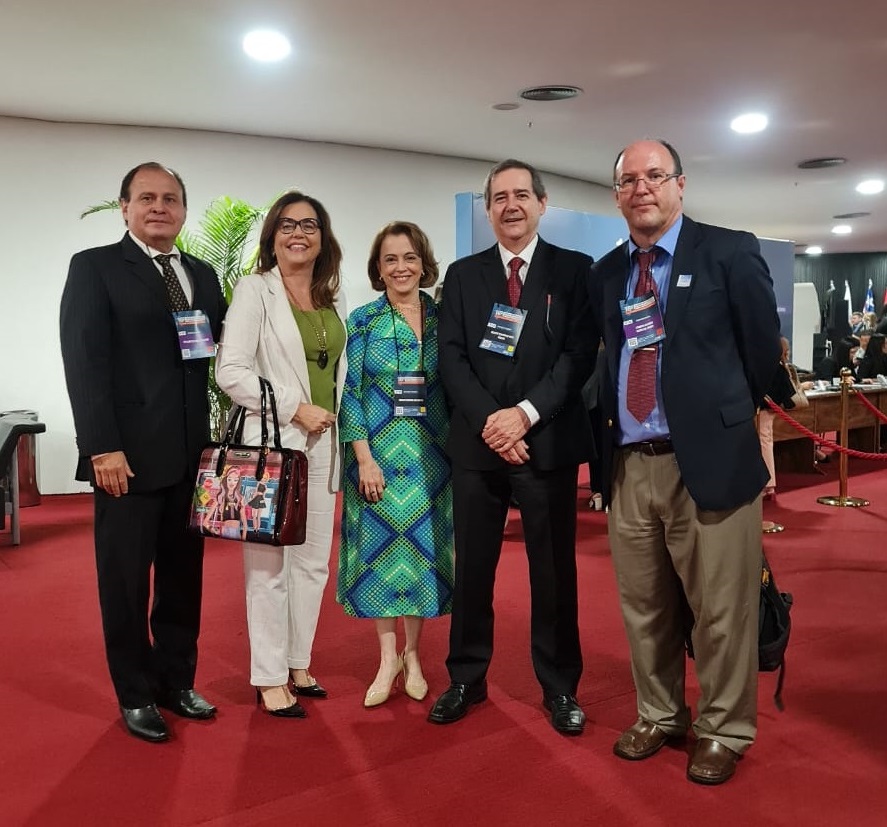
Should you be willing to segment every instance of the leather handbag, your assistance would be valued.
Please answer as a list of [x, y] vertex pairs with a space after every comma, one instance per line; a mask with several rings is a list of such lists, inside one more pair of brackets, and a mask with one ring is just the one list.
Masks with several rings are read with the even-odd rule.
[[[222, 441], [208, 444], [201, 453], [188, 527], [196, 533], [227, 539], [256, 542], [277, 546], [304, 544], [306, 536], [307, 498], [307, 458], [303, 451], [281, 447], [280, 429], [273, 386], [260, 376], [260, 395], [261, 445], [251, 446], [241, 444], [247, 410], [240, 405], [233, 411]], [[270, 408], [274, 442], [269, 444], [268, 412]]]

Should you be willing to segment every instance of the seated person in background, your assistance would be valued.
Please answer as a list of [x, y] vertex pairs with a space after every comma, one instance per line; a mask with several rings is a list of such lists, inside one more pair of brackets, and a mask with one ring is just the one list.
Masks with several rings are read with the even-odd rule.
[[865, 328], [863, 313], [859, 311], [854, 311], [851, 316], [850, 323], [851, 331], [854, 335], [859, 333]]
[[857, 367], [861, 362], [865, 354], [870, 339], [873, 332], [871, 329], [866, 328], [854, 335], [859, 339], [860, 344], [859, 348], [854, 357], [854, 363]]
[[832, 355], [824, 358], [820, 363], [816, 371], [816, 379], [828, 381], [840, 377], [840, 373], [843, 368], [848, 368], [856, 380], [856, 371], [853, 361], [860, 344], [859, 339], [854, 336], [845, 336], [835, 346]]
[[887, 375], [887, 335], [876, 333], [871, 336], [864, 355], [859, 364], [857, 370], [858, 377], [863, 383], [870, 384], [877, 381], [878, 375]]

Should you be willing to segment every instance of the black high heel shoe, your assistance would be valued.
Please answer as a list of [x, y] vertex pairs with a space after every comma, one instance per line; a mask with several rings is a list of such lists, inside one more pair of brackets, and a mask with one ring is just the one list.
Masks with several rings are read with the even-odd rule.
[[261, 706], [264, 711], [271, 716], [285, 718], [304, 718], [308, 715], [305, 710], [300, 704], [298, 700], [294, 700], [293, 704], [287, 707], [276, 709], [270, 709], [265, 705], [260, 688], [256, 688], [256, 703]]
[[292, 692], [296, 695], [304, 697], [309, 697], [317, 699], [324, 699], [328, 697], [328, 692], [308, 673], [308, 677], [311, 683], [304, 685], [298, 685], [290, 672], [289, 684]]

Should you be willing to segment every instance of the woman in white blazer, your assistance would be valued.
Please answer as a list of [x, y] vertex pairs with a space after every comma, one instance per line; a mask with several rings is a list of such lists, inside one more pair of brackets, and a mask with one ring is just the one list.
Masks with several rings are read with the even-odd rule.
[[243, 442], [257, 445], [260, 438], [260, 376], [269, 380], [275, 393], [283, 446], [305, 451], [309, 468], [307, 538], [304, 545], [277, 547], [248, 542], [243, 543], [248, 626], [251, 652], [251, 681], [265, 710], [276, 717], [304, 717], [306, 713], [295, 695], [322, 698], [328, 694], [308, 672], [323, 590], [327, 582], [335, 503], [341, 472], [341, 456], [337, 439], [336, 416], [346, 373], [344, 320], [347, 315], [340, 289], [341, 250], [324, 207], [315, 198], [293, 191], [283, 194], [269, 210], [261, 232], [257, 272], [241, 278], [235, 287], [216, 361], [216, 382], [235, 402], [248, 408]]

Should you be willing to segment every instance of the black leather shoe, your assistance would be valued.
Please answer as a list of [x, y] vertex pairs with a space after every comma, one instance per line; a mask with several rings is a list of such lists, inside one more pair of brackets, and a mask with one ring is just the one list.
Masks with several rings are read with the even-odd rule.
[[448, 724], [459, 720], [466, 715], [471, 705], [481, 703], [487, 699], [487, 686], [484, 682], [477, 685], [454, 683], [437, 699], [428, 716], [428, 721], [439, 724]]
[[543, 698], [543, 707], [551, 713], [551, 723], [555, 730], [566, 735], [580, 735], [584, 730], [586, 718], [585, 714], [573, 695], [559, 695]]
[[170, 690], [158, 695], [158, 706], [171, 711], [180, 716], [195, 719], [208, 719], [215, 716], [217, 709], [203, 698], [200, 694], [192, 689], [185, 690]]
[[298, 685], [292, 677], [290, 677], [290, 685], [294, 694], [304, 697], [308, 697], [318, 699], [324, 699], [328, 697], [328, 693], [313, 677], [309, 675], [310, 683], [306, 685]]
[[123, 720], [128, 731], [136, 737], [151, 742], [162, 742], [169, 739], [169, 732], [162, 716], [155, 704], [151, 704], [145, 707], [135, 708], [120, 707]]

